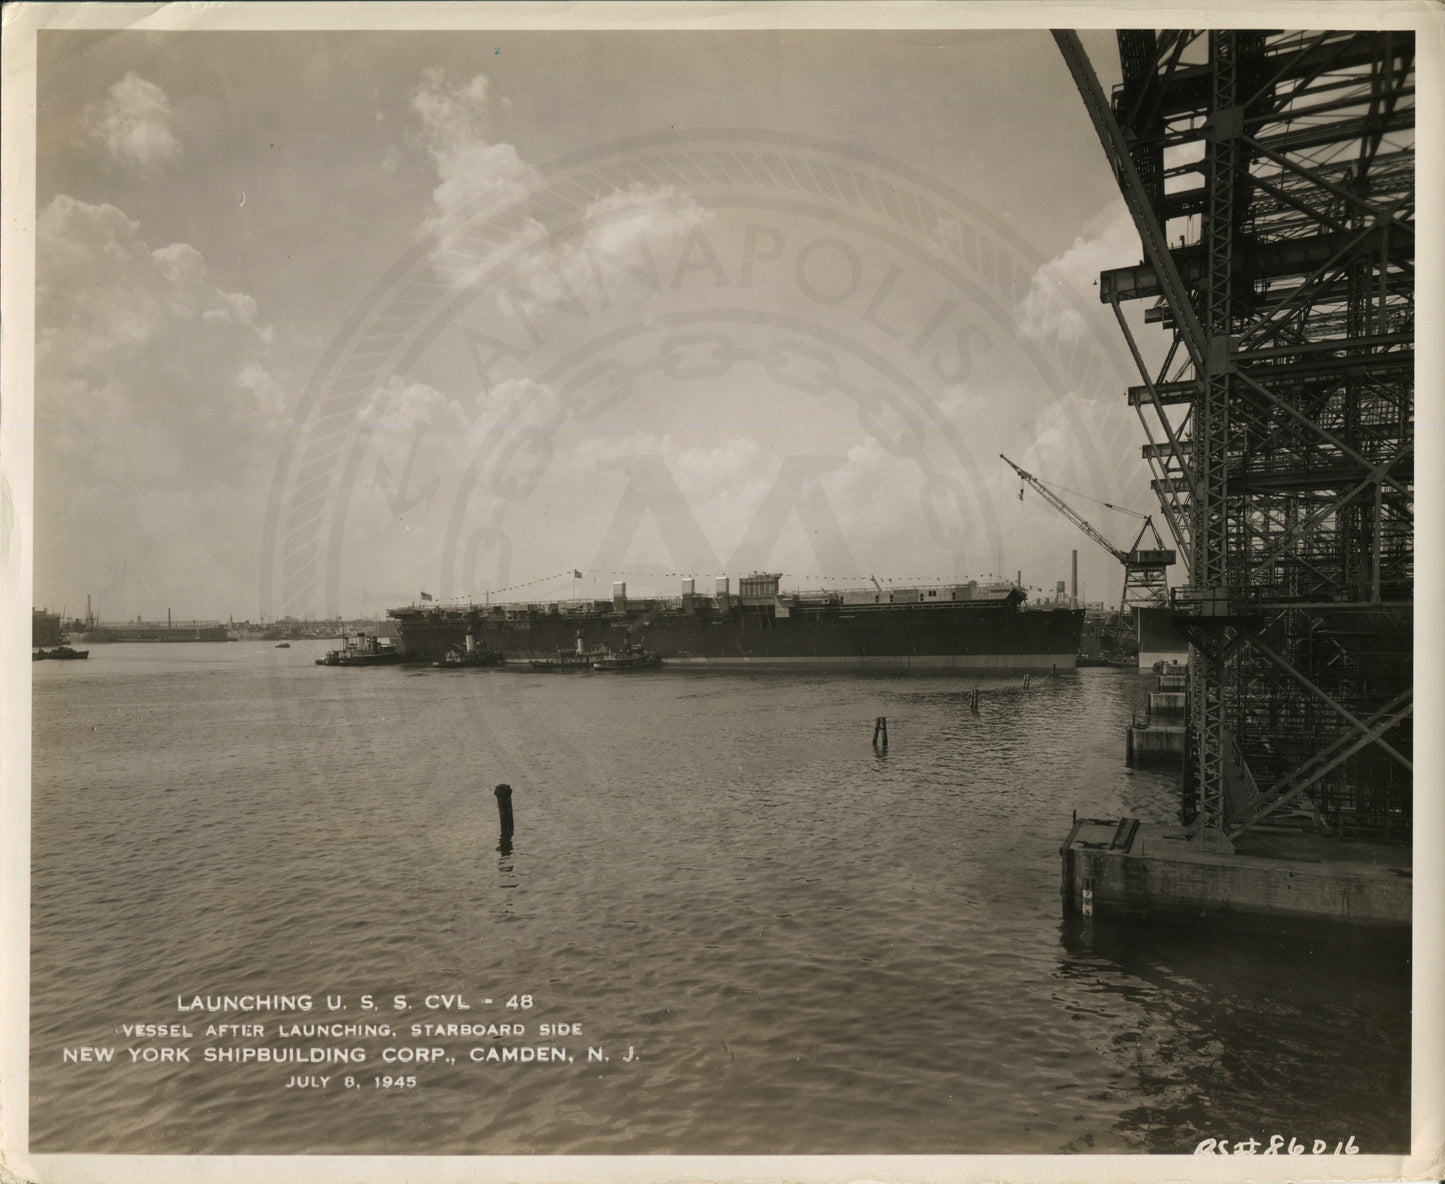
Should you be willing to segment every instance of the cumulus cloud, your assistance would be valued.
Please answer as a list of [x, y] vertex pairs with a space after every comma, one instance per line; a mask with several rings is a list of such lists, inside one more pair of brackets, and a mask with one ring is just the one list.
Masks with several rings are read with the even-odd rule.
[[129, 71], [125, 76], [110, 87], [105, 102], [87, 108], [85, 119], [86, 128], [93, 140], [105, 147], [113, 160], [145, 167], [156, 166], [175, 159], [181, 154], [182, 144], [170, 126], [172, 112], [169, 100], [162, 88]]
[[574, 471], [592, 471], [611, 466], [618, 460], [641, 456], [656, 456], [662, 459], [682, 491], [692, 500], [717, 496], [747, 499], [759, 497], [777, 464], [777, 457], [758, 440], [747, 436], [730, 437], [711, 445], [688, 445], [671, 434], [642, 431], [616, 436], [590, 436], [580, 439], [568, 454], [568, 466]]
[[[580, 441], [565, 457], [565, 470], [595, 489], [596, 514], [615, 505], [614, 520], [628, 502], [617, 497], [627, 481], [647, 481], [650, 510], [686, 520], [686, 531], [675, 521], [664, 524], [660, 535], [649, 535], [644, 521], [638, 538], [652, 543], [637, 556], [659, 567], [692, 562], [692, 574], [759, 569], [783, 570], [791, 581], [858, 580], [872, 566], [882, 573], [916, 573], [923, 562], [917, 531], [899, 531], [900, 523], [917, 523], [922, 476], [916, 464], [891, 453], [874, 439], [863, 439], [836, 454], [786, 453], [753, 436], [738, 434], [707, 445], [690, 444], [671, 433], [642, 432]], [[677, 545], [686, 542], [691, 531], [704, 537], [710, 562], [703, 562]], [[610, 539], [618, 523], [599, 520], [594, 534]], [[602, 548], [595, 560], [599, 563], [618, 560]], [[602, 481], [591, 478], [593, 473], [611, 475]]]
[[[265, 488], [287, 420], [289, 399], [267, 367], [269, 332], [252, 297], [217, 286], [200, 252], [184, 242], [152, 247], [143, 239], [140, 225], [112, 204], [91, 204], [60, 194], [37, 217], [36, 354], [36, 498], [37, 554], [41, 568], [69, 588], [102, 590], [93, 577], [98, 566], [147, 571], [158, 597], [165, 597], [168, 556], [190, 553], [194, 571], [175, 571], [172, 598], [205, 609], [197, 600], [205, 591], [229, 600], [243, 583], [244, 604], [253, 600], [261, 522], [253, 491]], [[132, 600], [126, 611], [151, 611], [157, 604]], [[70, 540], [63, 553], [50, 550], [56, 537]]]
[[490, 96], [491, 84], [486, 75], [479, 74], [462, 84], [449, 84], [441, 68], [424, 70], [421, 81], [410, 96], [410, 108], [420, 123], [422, 139], [440, 180], [433, 192], [435, 210], [425, 229], [434, 230], [472, 203], [488, 198], [501, 199], [524, 192], [535, 180], [535, 174], [512, 145], [492, 139], [491, 126], [495, 104]]
[[[578, 312], [588, 302], [604, 308], [627, 308], [640, 318], [665, 286], [658, 262], [680, 247], [688, 236], [711, 221], [713, 214], [676, 187], [631, 185], [613, 191], [589, 204], [581, 216], [580, 232], [560, 239], [532, 218], [519, 221], [510, 243], [527, 247], [516, 254], [511, 273], [497, 295], [497, 309], [506, 316], [517, 316], [519, 300], [526, 306], [529, 320], [542, 310]], [[438, 270], [459, 289], [487, 270], [487, 260], [457, 260], [443, 249], [436, 256]]]
[[[1077, 399], [1059, 399], [1043, 405], [1029, 423], [1032, 438], [1018, 459], [1023, 466], [1046, 481], [1062, 481], [1077, 487], [1098, 484], [1082, 465], [1100, 452], [1100, 443], [1094, 432], [1099, 417], [1086, 414], [1092, 408], [1085, 406], [1082, 414]], [[1091, 496], [1109, 496], [1109, 489], [1091, 490]], [[1117, 478], [1118, 470], [1114, 469], [1102, 475]]]
[[604, 251], [625, 258], [644, 240], [655, 245], [680, 243], [692, 231], [707, 224], [712, 218], [711, 212], [700, 206], [693, 197], [672, 185], [648, 186], [635, 182], [625, 188], [620, 188], [590, 203], [584, 217], [585, 231], [583, 251]]
[[934, 397], [934, 402], [940, 417], [960, 428], [971, 428], [980, 422], [988, 422], [997, 417], [999, 410], [999, 401], [995, 393], [974, 388], [966, 384], [946, 384], [938, 389]]
[[[688, 194], [673, 187], [632, 185], [593, 201], [582, 214], [580, 234], [560, 242], [533, 220], [516, 237], [529, 242], [529, 248], [518, 256], [509, 281], [498, 294], [498, 308], [504, 315], [516, 315], [515, 302], [523, 292], [530, 316], [538, 309], [575, 310], [588, 301], [602, 307], [629, 307], [639, 318], [665, 285], [657, 262], [677, 249], [691, 233], [709, 223], [713, 215]], [[452, 274], [452, 280], [462, 286], [471, 278], [469, 274]]]
[[252, 296], [216, 287], [198, 250], [182, 242], [151, 249], [141, 237], [139, 224], [111, 204], [92, 205], [60, 194], [40, 214], [37, 225], [37, 364], [46, 376], [57, 381], [82, 380], [91, 390], [112, 389], [127, 403], [123, 410], [143, 416], [165, 409], [169, 422], [250, 422], [234, 398], [241, 390], [257, 391], [260, 357], [270, 336]]
[[[1075, 340], [1105, 321], [1091, 314], [1101, 311], [1097, 303], [1097, 281], [1100, 272], [1140, 258], [1139, 236], [1122, 197], [1089, 220], [1069, 247], [1037, 270], [1019, 309], [1020, 326], [1026, 334], [1040, 341], [1058, 336]], [[1112, 315], [1106, 319], [1112, 325]]]
[[[708, 223], [713, 216], [688, 193], [673, 185], [644, 185], [633, 181], [602, 193], [586, 205], [576, 226], [561, 234], [520, 211], [515, 214], [505, 250], [521, 247], [511, 282], [499, 297], [507, 313], [517, 293], [525, 293], [530, 311], [576, 308], [582, 293], [606, 307], [623, 300], [645, 301], [661, 287], [656, 258]], [[442, 69], [426, 69], [410, 97], [410, 109], [437, 177], [432, 206], [420, 228], [425, 235], [446, 230], [473, 205], [521, 198], [542, 183], [541, 176], [512, 145], [496, 139], [495, 116], [507, 108], [484, 73], [460, 83], [449, 82]], [[461, 250], [443, 237], [432, 256], [438, 274], [459, 289], [490, 270], [491, 259], [477, 259], [471, 243]], [[391, 156], [382, 167], [396, 164]]]
[[416, 442], [426, 441], [413, 462], [428, 470], [453, 473], [469, 463], [497, 428], [497, 420], [508, 408], [518, 404], [545, 418], [544, 409], [559, 406], [551, 387], [528, 378], [507, 378], [488, 391], [481, 406], [422, 382], [394, 377], [372, 394], [358, 414], [358, 422], [383, 461], [400, 459]]

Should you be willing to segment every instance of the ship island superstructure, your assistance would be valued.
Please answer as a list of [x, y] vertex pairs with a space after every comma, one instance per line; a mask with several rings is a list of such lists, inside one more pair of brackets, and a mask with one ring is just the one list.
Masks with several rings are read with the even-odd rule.
[[619, 650], [638, 643], [670, 665], [867, 669], [986, 668], [1045, 669], [1075, 666], [1084, 611], [1065, 607], [1029, 608], [1024, 590], [1013, 584], [980, 585], [977, 581], [927, 586], [783, 592], [780, 573], [756, 573], [740, 578], [734, 594], [729, 577], [717, 577], [712, 595], [698, 592], [695, 578], [683, 579], [679, 597], [629, 598], [625, 582], [614, 583], [612, 599], [453, 605], [423, 604], [390, 609], [405, 655], [412, 660], [439, 661], [448, 651], [484, 649], [519, 659], [549, 658], [563, 651]]

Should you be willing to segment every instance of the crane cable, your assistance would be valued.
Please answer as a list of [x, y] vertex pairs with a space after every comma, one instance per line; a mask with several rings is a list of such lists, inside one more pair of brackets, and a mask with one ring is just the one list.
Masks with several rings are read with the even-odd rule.
[[1109, 509], [1126, 514], [1139, 519], [1148, 519], [1150, 515], [1110, 503], [1053, 482], [1046, 482], [1036, 476], [1032, 479], [1051, 490], [1060, 490], [1073, 496], [1087, 500]]

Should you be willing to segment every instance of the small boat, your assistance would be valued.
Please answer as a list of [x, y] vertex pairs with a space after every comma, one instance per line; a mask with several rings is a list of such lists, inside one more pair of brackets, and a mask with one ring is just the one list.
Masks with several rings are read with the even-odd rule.
[[641, 669], [659, 665], [661, 661], [658, 655], [639, 644], [629, 644], [619, 650], [609, 650], [605, 655], [593, 661], [593, 669], [600, 671], [621, 671]]
[[325, 657], [316, 659], [315, 664], [329, 666], [366, 666], [396, 663], [403, 660], [403, 655], [392, 639], [360, 632], [353, 637], [344, 636], [341, 649], [328, 651]]
[[443, 659], [432, 663], [433, 668], [452, 670], [474, 667], [490, 667], [504, 664], [505, 656], [500, 652], [481, 649], [466, 650], [453, 648], [444, 655]]
[[578, 671], [591, 671], [594, 662], [604, 655], [606, 651], [559, 650], [555, 656], [529, 659], [529, 665], [533, 670], [545, 672]]
[[88, 659], [89, 650], [76, 650], [67, 645], [60, 645], [49, 651], [42, 648], [32, 654], [32, 660], [81, 660]]
[[607, 651], [600, 647], [590, 650], [586, 648], [581, 634], [579, 631], [573, 648], [558, 650], [553, 656], [533, 658], [529, 660], [529, 665], [535, 671], [547, 672], [590, 671], [595, 661], [606, 655]]
[[282, 642], [277, 644], [274, 648], [290, 648], [290, 642]]

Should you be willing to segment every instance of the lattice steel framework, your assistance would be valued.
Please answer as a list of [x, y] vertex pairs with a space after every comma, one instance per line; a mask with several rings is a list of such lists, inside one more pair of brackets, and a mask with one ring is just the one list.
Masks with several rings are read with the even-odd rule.
[[[1127, 393], [1149, 440], [1143, 449], [1166, 522], [1186, 561], [1190, 583], [1174, 592], [1175, 617], [1190, 639], [1190, 748], [1184, 810], [1203, 832], [1236, 835], [1268, 818], [1299, 810], [1339, 832], [1407, 833], [1411, 823], [1414, 362], [1414, 41], [1411, 32], [1168, 31], [1119, 32], [1123, 83], [1106, 98], [1075, 34], [1055, 34], [1117, 177], [1145, 249], [1142, 263], [1101, 274], [1100, 299], [1112, 306], [1143, 381]], [[1168, 331], [1164, 346], [1136, 339], [1121, 304], [1149, 300], [1144, 318]]]

